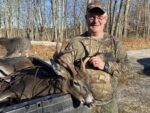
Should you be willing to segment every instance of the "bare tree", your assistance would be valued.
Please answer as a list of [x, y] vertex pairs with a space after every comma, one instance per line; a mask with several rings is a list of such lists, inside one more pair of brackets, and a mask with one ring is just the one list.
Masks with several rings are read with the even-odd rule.
[[115, 24], [116, 22], [115, 23], [116, 15], [116, 10], [117, 4], [117, 0], [115, 0], [113, 10], [112, 14], [113, 12], [112, 17], [111, 23], [110, 26], [110, 30], [111, 28], [110, 33], [112, 35], [114, 35]]
[[2, 0], [0, 3], [0, 36], [2, 36]]
[[19, 37], [20, 24], [20, 0], [17, 0], [17, 12], [18, 10], [17, 17], [17, 34]]
[[148, 3], [148, 31], [147, 35], [150, 36], [150, 3]]
[[4, 24], [5, 30], [4, 29], [5, 34], [5, 37], [8, 37], [8, 29], [7, 31], [8, 27], [8, 22], [7, 9], [7, 3], [8, 5], [7, 1], [2, 2], [4, 3]]
[[116, 22], [114, 35], [117, 36], [118, 36], [119, 32], [119, 28], [123, 26], [118, 24], [120, 23], [120, 22], [123, 17], [122, 16], [124, 15], [122, 15], [124, 3], [124, 0], [121, 0], [119, 10], [118, 16]]
[[53, 32], [54, 32], [53, 41], [56, 41], [57, 37], [57, 32], [56, 19], [56, 1], [55, 0], [51, 0], [52, 8], [52, 14], [53, 28], [54, 29]]
[[126, 0], [125, 11], [125, 12], [124, 16], [125, 14], [124, 19], [124, 24], [123, 33], [123, 37], [127, 37], [127, 33], [128, 21], [128, 13], [130, 0]]
[[149, 8], [148, 10], [149, 6], [148, 8], [149, 4], [149, 0], [144, 0], [144, 30], [143, 37], [148, 37], [148, 32], [149, 18], [149, 10], [148, 12]]

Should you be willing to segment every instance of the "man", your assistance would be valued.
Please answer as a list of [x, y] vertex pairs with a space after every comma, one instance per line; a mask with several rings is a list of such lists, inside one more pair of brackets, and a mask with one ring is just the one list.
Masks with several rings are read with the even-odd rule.
[[75, 66], [80, 67], [81, 65], [81, 61], [84, 61], [85, 58], [88, 57], [90, 58], [86, 66], [86, 71], [89, 75], [90, 84], [91, 90], [95, 99], [95, 104], [96, 106], [92, 108], [92, 112], [97, 113], [118, 113], [116, 94], [117, 79], [121, 74], [123, 69], [127, 68], [124, 64], [127, 62], [126, 57], [127, 57], [125, 52], [121, 46], [121, 44], [118, 39], [105, 33], [104, 34], [104, 29], [107, 19], [107, 15], [106, 11], [102, 8], [100, 2], [96, 1], [95, 1], [88, 4], [87, 8], [86, 17], [85, 15], [87, 25], [88, 27], [88, 31], [87, 31], [81, 35], [72, 39], [66, 47], [64, 51], [59, 55], [58, 55], [57, 59], [62, 60], [69, 63], [74, 63]]

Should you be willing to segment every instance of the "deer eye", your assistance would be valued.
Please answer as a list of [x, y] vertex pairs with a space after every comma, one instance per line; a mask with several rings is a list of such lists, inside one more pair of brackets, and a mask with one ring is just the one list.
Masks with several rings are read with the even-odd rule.
[[81, 85], [76, 81], [74, 81], [74, 85], [79, 85], [77, 86]]
[[80, 86], [79, 82], [77, 81], [72, 81], [71, 79], [70, 84], [73, 86]]

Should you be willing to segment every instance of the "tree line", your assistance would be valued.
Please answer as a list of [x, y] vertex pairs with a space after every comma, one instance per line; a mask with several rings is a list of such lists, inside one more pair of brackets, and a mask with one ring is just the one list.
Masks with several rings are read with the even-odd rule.
[[[36, 40], [57, 41], [63, 41], [64, 39], [68, 39], [80, 34], [86, 30], [85, 14], [86, 10], [87, 3], [93, 0], [0, 0], [0, 37], [13, 37], [17, 36], [22, 37], [28, 37], [32, 40]], [[106, 26], [105, 31], [120, 38], [135, 37], [142, 37], [146, 38], [150, 37], [150, 0], [100, 0], [105, 7], [107, 11], [108, 17], [108, 21]]]

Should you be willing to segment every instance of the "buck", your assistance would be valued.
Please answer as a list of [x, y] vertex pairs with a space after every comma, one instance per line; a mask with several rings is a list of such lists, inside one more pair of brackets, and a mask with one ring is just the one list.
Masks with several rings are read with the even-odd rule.
[[[72, 72], [67, 71], [64, 67], [52, 60], [51, 61], [52, 66], [45, 62], [39, 59], [34, 57], [30, 57], [29, 59], [31, 60], [34, 66], [34, 67], [22, 69], [17, 71], [14, 71], [12, 75], [11, 73], [12, 81], [8, 83], [12, 86], [7, 87], [5, 90], [1, 91], [0, 96], [0, 101], [1, 103], [5, 102], [9, 102], [7, 101], [12, 98], [14, 99], [19, 101], [18, 102], [26, 101], [26, 100], [39, 97], [44, 96], [51, 94], [62, 93], [60, 92], [68, 93], [75, 97], [76, 98], [82, 103], [84, 103], [90, 105], [93, 103], [94, 99], [90, 91], [88, 83], [88, 79], [86, 75], [86, 73], [81, 70], [73, 68], [70, 64], [68, 69]], [[57, 69], [60, 69], [60, 71], [56, 70], [54, 72], [54, 70], [57, 66]], [[6, 65], [4, 68], [3, 69], [8, 67]]]

